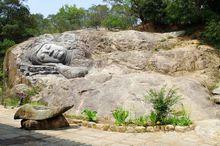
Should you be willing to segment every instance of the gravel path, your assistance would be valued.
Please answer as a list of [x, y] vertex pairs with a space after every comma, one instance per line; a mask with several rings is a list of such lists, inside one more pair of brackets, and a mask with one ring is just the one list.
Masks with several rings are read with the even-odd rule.
[[[216, 138], [216, 132], [214, 137], [209, 135], [204, 137], [203, 133], [204, 134], [208, 134], [207, 129], [202, 129], [203, 134], [199, 134], [195, 131], [197, 130], [184, 133], [169, 132], [167, 133], [162, 132], [150, 133], [138, 133], [134, 134], [126, 133], [120, 133], [108, 132], [91, 129], [80, 127], [70, 127], [65, 129], [49, 130], [27, 131], [20, 129], [20, 121], [14, 121], [13, 116], [16, 109], [6, 109], [0, 105], [0, 146], [53, 146], [79, 146], [77, 145], [88, 146], [92, 145], [96, 146], [100, 145], [101, 146], [109, 145], [118, 146], [126, 146], [130, 145], [137, 146], [209, 146], [211, 145], [220, 146], [220, 134], [219, 132]], [[213, 134], [213, 130], [209, 133]]]

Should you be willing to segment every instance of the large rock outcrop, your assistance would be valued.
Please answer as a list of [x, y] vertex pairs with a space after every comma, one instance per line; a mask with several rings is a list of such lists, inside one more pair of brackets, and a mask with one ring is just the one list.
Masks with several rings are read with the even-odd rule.
[[[168, 88], [178, 88], [178, 92], [183, 98], [183, 103], [188, 111], [191, 113], [191, 117], [195, 120], [205, 119], [219, 116], [219, 112], [220, 106], [214, 104], [209, 100], [211, 96], [209, 89], [213, 87], [220, 79], [219, 75], [220, 59], [219, 54], [211, 47], [199, 44], [197, 40], [186, 40], [176, 37], [169, 37], [169, 34], [164, 34], [140, 32], [130, 30], [126, 31], [112, 32], [104, 30], [99, 31], [95, 30], [80, 30], [78, 31], [66, 32], [62, 34], [44, 35], [34, 38], [20, 44], [9, 50], [5, 59], [5, 70], [9, 76], [8, 84], [10, 88], [21, 83], [28, 83], [33, 86], [37, 86], [41, 87], [41, 92], [32, 99], [46, 102], [50, 105], [62, 107], [70, 103], [76, 105], [68, 112], [72, 114], [80, 114], [84, 108], [90, 108], [97, 111], [100, 116], [109, 116], [116, 107], [121, 106], [132, 112], [131, 116], [136, 117], [150, 112], [152, 108], [150, 104], [143, 99], [149, 89], [159, 89], [165, 86]], [[56, 44], [58, 48], [65, 48], [64, 52], [60, 53], [53, 50], [49, 53], [46, 59], [50, 61], [50, 57], [54, 55], [55, 59], [60, 58], [61, 62], [55, 63], [45, 62], [45, 55], [39, 54], [35, 49], [41, 47], [44, 51], [48, 49], [43, 44]], [[34, 64], [30, 58], [30, 51], [36, 51], [36, 55], [40, 58], [34, 58], [38, 64]], [[64, 58], [65, 51], [72, 54], [66, 53], [66, 57]]]

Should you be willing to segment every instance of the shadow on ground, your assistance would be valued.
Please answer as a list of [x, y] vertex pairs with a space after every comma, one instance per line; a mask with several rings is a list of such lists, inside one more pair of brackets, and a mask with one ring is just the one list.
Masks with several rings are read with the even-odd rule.
[[[21, 146], [50, 146], [54, 145], [65, 146], [89, 146], [91, 145], [86, 144], [59, 138], [55, 136], [43, 135], [45, 134], [38, 133], [35, 131], [28, 131], [0, 123], [0, 146], [8, 146], [12, 145]], [[69, 127], [72, 128], [78, 128], [76, 127]], [[61, 129], [58, 129], [55, 131], [59, 130]], [[54, 130], [50, 131], [53, 132]]]

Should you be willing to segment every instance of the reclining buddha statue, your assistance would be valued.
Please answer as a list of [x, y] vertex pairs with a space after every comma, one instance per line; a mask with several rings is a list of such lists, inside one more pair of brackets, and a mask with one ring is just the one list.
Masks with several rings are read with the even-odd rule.
[[30, 65], [20, 65], [20, 71], [24, 73], [25, 75], [29, 76], [39, 74], [61, 74], [67, 78], [83, 77], [84, 76], [88, 73], [88, 69], [92, 64], [92, 60], [86, 57], [86, 52], [81, 49], [73, 48], [75, 49], [69, 49], [63, 46], [53, 43], [42, 43], [37, 45], [27, 53], [27, 57], [30, 63]]

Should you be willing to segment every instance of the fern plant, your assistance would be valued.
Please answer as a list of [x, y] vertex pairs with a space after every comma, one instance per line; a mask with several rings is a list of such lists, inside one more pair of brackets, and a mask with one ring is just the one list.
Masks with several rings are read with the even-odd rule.
[[126, 124], [126, 120], [129, 115], [129, 112], [121, 108], [117, 108], [117, 109], [113, 111], [113, 116], [115, 120], [115, 125], [120, 126], [121, 126]]
[[95, 122], [97, 122], [97, 112], [89, 109], [85, 109], [82, 113], [88, 121]]
[[167, 117], [172, 111], [173, 106], [178, 103], [181, 99], [181, 97], [177, 95], [176, 90], [171, 89], [167, 92], [165, 88], [161, 88], [159, 92], [155, 90], [151, 90], [149, 91], [147, 96], [144, 97], [153, 104], [154, 111], [156, 118], [156, 123], [158, 122], [162, 124], [164, 123], [164, 121]]

